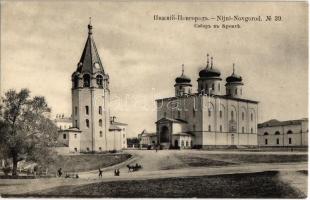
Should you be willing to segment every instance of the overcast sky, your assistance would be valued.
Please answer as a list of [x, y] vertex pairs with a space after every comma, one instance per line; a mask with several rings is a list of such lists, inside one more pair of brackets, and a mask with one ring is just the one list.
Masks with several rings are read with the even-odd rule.
[[[54, 114], [60, 113], [71, 116], [71, 76], [81, 55], [87, 36], [87, 25], [91, 16], [95, 42], [106, 71], [110, 76], [111, 99], [114, 106], [110, 111], [117, 116], [117, 120], [129, 124], [128, 135], [135, 136], [144, 129], [155, 131], [156, 111], [151, 109], [155, 98], [174, 96], [174, 80], [181, 72], [181, 66], [184, 62], [186, 75], [191, 76], [194, 92], [197, 88], [198, 71], [205, 65], [207, 52], [213, 56], [215, 64], [221, 71], [223, 80], [232, 72], [232, 63], [236, 63], [236, 72], [244, 78], [244, 97], [259, 101], [259, 123], [274, 118], [281, 120], [297, 119], [307, 116], [308, 67], [307, 36], [308, 25], [307, 6], [306, 2], [258, 3], [223, 3], [185, 2], [179, 3], [129, 2], [77, 1], [62, 2], [58, 1], [38, 2], [34, 1], [6, 2], [1, 1], [1, 88], [3, 92], [11, 88], [18, 89], [27, 87], [32, 91], [32, 95], [44, 95]], [[162, 15], [179, 14], [186, 16], [205, 16], [214, 17], [221, 15], [256, 16], [277, 15], [282, 16], [282, 22], [242, 24], [242, 29], [226, 30], [211, 30], [193, 27], [194, 22], [167, 21], [153, 21], [154, 14]], [[123, 102], [121, 107], [117, 106], [120, 98]], [[127, 95], [128, 103], [123, 105]]]

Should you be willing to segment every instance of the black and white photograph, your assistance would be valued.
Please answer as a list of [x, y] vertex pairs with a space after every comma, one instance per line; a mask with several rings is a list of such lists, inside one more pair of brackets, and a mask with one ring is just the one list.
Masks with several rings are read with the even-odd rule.
[[200, 198], [305, 199], [308, 195], [308, 1], [158, 1], [144, 0], [128, 1], [94, 0], [44, 1], [0, 0], [0, 180], [0, 198]]

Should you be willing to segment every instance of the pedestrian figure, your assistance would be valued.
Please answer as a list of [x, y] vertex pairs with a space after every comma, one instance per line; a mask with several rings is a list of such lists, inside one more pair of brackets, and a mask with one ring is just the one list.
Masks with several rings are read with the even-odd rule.
[[62, 175], [62, 168], [59, 168], [58, 171], [58, 176], [61, 177]]
[[120, 172], [119, 173], [119, 169], [115, 169], [114, 174], [115, 176], [119, 176]]
[[120, 176], [120, 172], [118, 168], [117, 171], [117, 176]]
[[99, 178], [102, 178], [102, 172], [103, 172], [99, 167]]

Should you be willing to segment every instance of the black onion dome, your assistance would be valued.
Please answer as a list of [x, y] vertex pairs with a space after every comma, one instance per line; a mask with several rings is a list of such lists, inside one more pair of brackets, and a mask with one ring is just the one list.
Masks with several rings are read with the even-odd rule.
[[227, 77], [226, 80], [227, 83], [233, 83], [237, 82], [241, 83], [242, 81], [242, 77], [236, 74], [235, 75], [234, 63], [233, 65], [233, 71], [232, 75]]
[[191, 79], [185, 75], [183, 73], [182, 75], [176, 78], [175, 81], [177, 83], [190, 83], [191, 81]]
[[207, 57], [207, 64], [206, 68], [202, 69], [199, 73], [200, 78], [216, 78], [221, 76], [221, 72], [215, 67], [213, 65], [213, 57], [211, 57], [211, 67], [209, 67], [209, 55], [207, 55], [208, 59]]

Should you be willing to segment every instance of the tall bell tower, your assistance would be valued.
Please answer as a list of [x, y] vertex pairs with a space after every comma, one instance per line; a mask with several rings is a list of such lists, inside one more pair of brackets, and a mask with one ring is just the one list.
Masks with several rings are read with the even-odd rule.
[[88, 26], [88, 35], [82, 55], [77, 65], [77, 69], [72, 75], [72, 122], [73, 126], [81, 131], [80, 138], [80, 152], [86, 152], [103, 151], [107, 150], [107, 136], [110, 123], [109, 99], [110, 94], [109, 85], [109, 76], [105, 71], [98, 53], [93, 37], [91, 21]]

